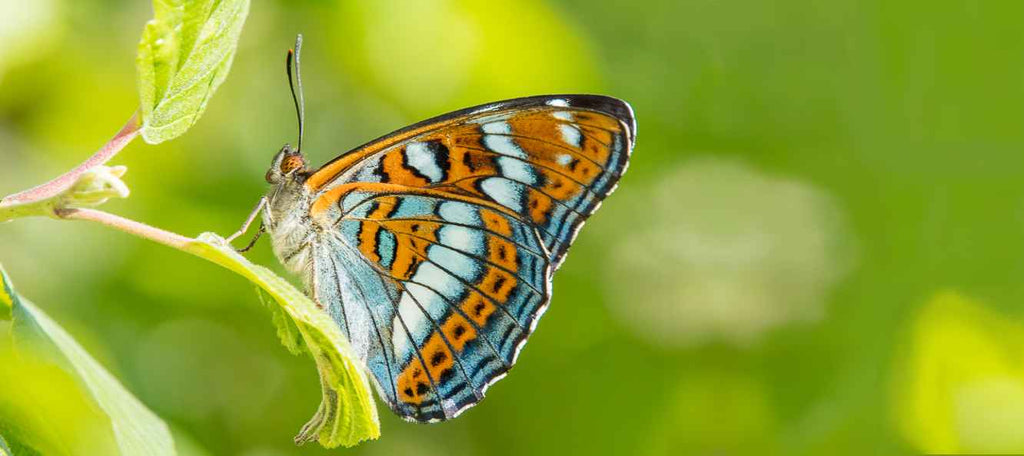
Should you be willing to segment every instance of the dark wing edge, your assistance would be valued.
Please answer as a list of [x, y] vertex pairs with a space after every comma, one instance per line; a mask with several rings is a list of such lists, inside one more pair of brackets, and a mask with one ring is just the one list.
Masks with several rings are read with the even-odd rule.
[[354, 152], [364, 149], [393, 137], [399, 136], [425, 127], [434, 124], [440, 124], [460, 117], [504, 110], [546, 106], [553, 100], [566, 100], [571, 107], [596, 111], [614, 116], [626, 126], [629, 133], [629, 139], [628, 150], [631, 151], [635, 144], [637, 127], [635, 116], [631, 105], [620, 99], [604, 95], [584, 94], [559, 94], [554, 95], [541, 95], [509, 99], [495, 102], [487, 103], [454, 111], [423, 120], [375, 138], [349, 150], [326, 163], [316, 170], [313, 174], [331, 165]]

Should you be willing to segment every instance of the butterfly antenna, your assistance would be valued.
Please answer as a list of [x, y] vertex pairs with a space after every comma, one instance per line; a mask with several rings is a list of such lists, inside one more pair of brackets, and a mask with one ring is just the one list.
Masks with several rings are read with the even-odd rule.
[[[304, 104], [300, 68], [300, 59], [302, 40], [302, 34], [297, 35], [295, 46], [293, 50], [289, 50], [286, 60], [286, 69], [293, 100], [296, 110], [299, 128], [297, 152], [301, 152], [304, 129]], [[292, 63], [294, 59], [294, 78], [293, 80]]]

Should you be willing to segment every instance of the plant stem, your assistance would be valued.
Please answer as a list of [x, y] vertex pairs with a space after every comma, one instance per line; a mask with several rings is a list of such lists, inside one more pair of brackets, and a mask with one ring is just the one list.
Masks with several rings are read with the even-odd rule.
[[42, 199], [44, 200], [32, 201], [23, 203], [7, 204], [0, 202], [0, 223], [16, 218], [32, 216], [52, 216], [54, 205], [53, 199]]
[[92, 221], [112, 228], [180, 250], [186, 250], [186, 245], [196, 240], [178, 234], [160, 229], [149, 225], [95, 209], [62, 209], [57, 211], [57, 216], [64, 219]]
[[104, 164], [112, 158], [119, 152], [140, 133], [140, 125], [138, 113], [136, 112], [115, 136], [88, 159], [75, 168], [57, 177], [46, 183], [21, 192], [4, 197], [0, 202], [0, 206], [4, 206], [29, 203], [50, 198], [69, 188], [82, 173], [96, 166]]

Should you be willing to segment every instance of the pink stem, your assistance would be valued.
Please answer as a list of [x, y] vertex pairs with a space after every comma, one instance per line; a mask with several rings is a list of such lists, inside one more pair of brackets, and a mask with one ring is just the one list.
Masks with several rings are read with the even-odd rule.
[[140, 124], [138, 120], [138, 113], [135, 113], [118, 133], [107, 143], [93, 155], [77, 167], [46, 183], [18, 193], [7, 196], [0, 200], [0, 204], [19, 204], [46, 199], [54, 196], [70, 187], [82, 173], [96, 166], [104, 164], [112, 158], [137, 136], [140, 131]]
[[65, 219], [93, 221], [145, 239], [151, 240], [180, 250], [194, 240], [175, 233], [163, 230], [146, 224], [94, 209], [67, 209], [58, 211], [57, 215]]

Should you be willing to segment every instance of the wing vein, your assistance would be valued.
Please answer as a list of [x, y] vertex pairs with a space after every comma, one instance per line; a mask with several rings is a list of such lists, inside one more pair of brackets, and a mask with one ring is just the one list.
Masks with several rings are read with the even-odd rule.
[[[430, 322], [448, 348], [454, 361], [458, 365], [461, 372], [466, 381], [467, 385], [472, 389], [474, 397], [478, 399], [480, 398], [475, 386], [471, 378], [468, 374], [456, 350], [442, 330], [440, 326], [437, 322], [426, 310], [416, 297], [410, 290], [406, 289], [406, 291], [417, 306]], [[442, 409], [444, 408], [442, 403]]]
[[[565, 209], [574, 213], [584, 220], [590, 216], [580, 212], [574, 208], [566, 204], [560, 199], [553, 196], [541, 190], [541, 189], [520, 181], [503, 176], [486, 176], [488, 177], [473, 176], [469, 177], [461, 178], [448, 183], [448, 185], [454, 185], [458, 183], [474, 179], [483, 179], [497, 177], [511, 181], [532, 189], [549, 198], [554, 202], [565, 208]], [[528, 225], [535, 225], [537, 224], [529, 221]], [[598, 202], [602, 200], [597, 197]]]
[[[345, 309], [345, 304], [343, 298], [340, 280], [334, 280], [334, 284], [338, 294], [339, 304], [345, 324], [346, 336], [351, 339], [352, 335], [349, 325], [349, 321], [347, 313]], [[334, 272], [333, 276], [337, 278], [339, 275], [338, 267], [332, 256], [331, 261], [331, 265]]]
[[[459, 145], [459, 147], [501, 157], [506, 157], [514, 159], [526, 164], [532, 166], [550, 171], [578, 185], [589, 192], [596, 197], [596, 193], [593, 192], [590, 186], [577, 180], [573, 177], [556, 168], [549, 167], [538, 162], [524, 160], [516, 156], [499, 153], [483, 147], [475, 147], [467, 145]], [[596, 165], [601, 168], [602, 172], [612, 172], [601, 165]], [[490, 177], [493, 175], [479, 175], [478, 177]], [[434, 184], [431, 186], [436, 186], [449, 182], [442, 182], [444, 183]], [[581, 157], [590, 159], [580, 154]]]
[[[418, 350], [413, 350], [417, 357], [423, 365], [424, 372], [430, 382], [438, 407], [442, 411], [442, 415], [447, 416], [440, 401], [441, 395], [436, 383], [426, 368], [427, 364]], [[401, 324], [405, 333], [413, 347], [418, 346], [409, 330], [407, 325], [398, 310], [396, 299], [390, 299], [395, 316]], [[350, 246], [340, 236], [334, 235], [341, 243], [369, 266], [372, 268], [376, 265], [367, 259], [356, 249]], [[397, 385], [390, 369], [390, 362], [387, 361], [386, 350], [381, 340], [382, 349], [385, 349], [385, 360], [388, 364], [389, 376], [397, 397]], [[369, 313], [370, 309], [365, 298], [365, 293], [356, 281], [357, 289], [358, 287], [364, 303]], [[378, 336], [378, 340], [381, 339], [375, 318], [371, 312], [370, 316], [374, 323], [374, 328]], [[397, 359], [392, 349], [393, 356]], [[398, 403], [396, 396], [396, 404]]]
[[[607, 168], [593, 159], [585, 155], [580, 151], [574, 148], [561, 144], [544, 140], [538, 137], [500, 133], [487, 133], [483, 136], [500, 136], [509, 137], [515, 139], [526, 139], [534, 141], [560, 149], [589, 161], [603, 170]], [[481, 137], [481, 134], [466, 134], [453, 136], [450, 138]], [[491, 151], [487, 150], [503, 156], [514, 156]], [[521, 148], [528, 150], [520, 143], [516, 144]], [[597, 141], [605, 147], [609, 146]], [[592, 137], [587, 137], [592, 139]]]
[[[352, 280], [355, 286], [355, 290], [359, 294], [361, 302], [365, 308], [373, 324], [374, 332], [383, 353], [382, 353], [388, 373], [388, 377], [391, 383], [390, 388], [397, 403], [397, 394], [393, 371], [391, 368], [391, 362], [388, 356], [387, 348], [384, 344], [384, 340], [380, 333], [379, 327], [375, 316], [369, 306], [366, 296], [365, 290], [362, 289], [362, 285], [357, 280]], [[338, 267], [336, 257], [329, 256], [333, 267], [337, 275]], [[344, 303], [341, 303], [342, 307], [344, 307]], [[338, 285], [340, 290], [340, 282]]]
[[511, 368], [511, 364], [506, 361], [499, 351], [485, 335], [486, 333], [483, 328], [479, 325], [459, 308], [456, 304], [451, 301], [432, 286], [416, 281], [410, 280], [409, 282], [414, 283], [431, 291], [448, 303], [449, 307], [452, 309], [465, 319], [472, 325], [479, 335], [493, 352], [496, 359], [500, 361], [506, 368]]
[[[543, 253], [532, 249], [528, 245], [520, 243], [519, 241], [498, 233], [484, 229], [480, 226], [447, 221], [446, 220], [416, 217], [407, 217], [403, 218], [393, 218], [388, 220], [397, 221], [403, 221], [433, 223], [462, 227], [479, 231], [485, 233], [493, 234], [495, 236], [508, 241], [535, 257], [544, 261], [545, 257]], [[376, 219], [357, 217], [344, 217], [345, 220], [358, 221], [364, 221], [381, 222], [381, 219]], [[528, 224], [531, 228], [533, 224]]]
[[[422, 236], [415, 235], [410, 233], [402, 232], [402, 234], [415, 238], [423, 240], [435, 246], [446, 248], [452, 251], [461, 253], [482, 263], [488, 264], [513, 276], [517, 277], [534, 292], [538, 295], [542, 297], [545, 295], [537, 289], [528, 281], [517, 273], [495, 263], [471, 253], [445, 245]], [[382, 228], [387, 229], [384, 225], [377, 221]]]
[[[521, 331], [525, 329], [522, 325], [508, 310], [504, 305], [504, 303], [498, 303], [476, 286], [471, 284], [457, 275], [447, 268], [426, 256], [422, 255], [417, 252], [413, 251], [413, 253], [425, 262], [430, 262], [463, 284], [467, 288], [474, 290], [484, 298], [489, 301], [498, 308], [502, 309], [503, 313], [509, 317]], [[424, 286], [426, 286], [418, 282], [413, 282]], [[541, 295], [543, 299], [545, 297]]]

